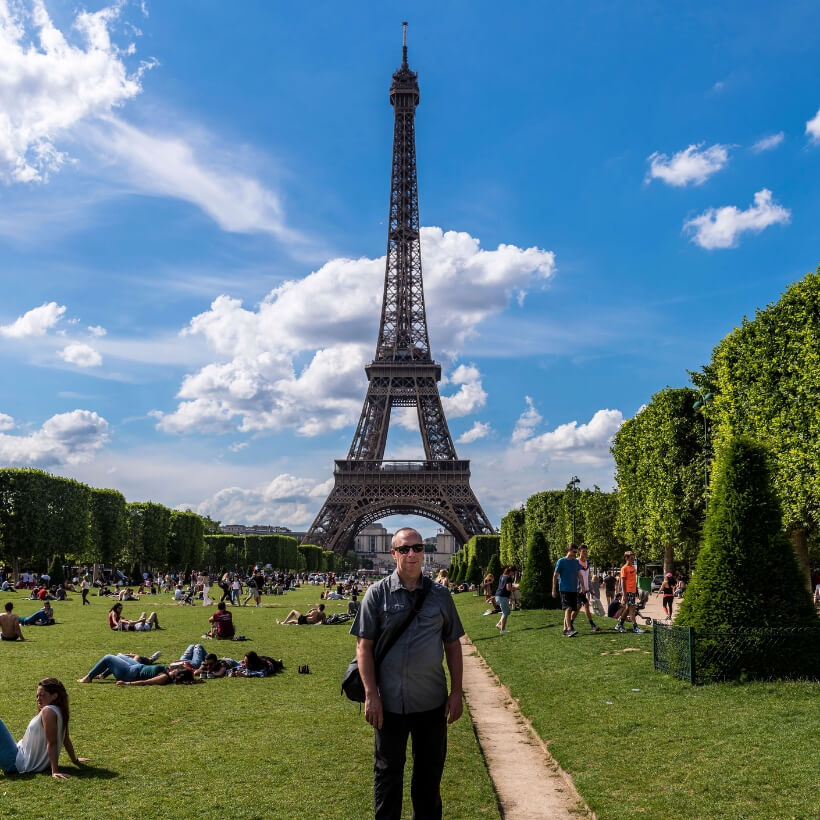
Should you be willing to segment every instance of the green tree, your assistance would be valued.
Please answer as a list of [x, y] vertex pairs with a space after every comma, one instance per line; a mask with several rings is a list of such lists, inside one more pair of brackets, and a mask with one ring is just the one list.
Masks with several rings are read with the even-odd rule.
[[486, 571], [493, 576], [494, 581], [497, 583], [503, 572], [499, 556], [496, 552], [491, 557]]
[[125, 499], [121, 492], [111, 489], [91, 489], [89, 501], [91, 519], [90, 524], [89, 555], [84, 557], [85, 560], [110, 566], [125, 549], [128, 536], [128, 519]]
[[710, 365], [692, 376], [696, 386], [714, 393], [714, 401], [706, 411], [714, 423], [717, 446], [737, 434], [747, 434], [766, 445], [773, 456], [775, 483], [783, 511], [783, 524], [792, 542], [807, 581], [809, 544], [813, 542], [816, 547], [820, 530], [820, 355], [820, 273], [819, 269], [789, 286], [778, 301], [757, 312], [753, 320], [746, 319], [715, 347]]
[[468, 584], [475, 585], [479, 585], [483, 578], [482, 573], [482, 569], [479, 564], [477, 555], [473, 551], [468, 560], [467, 567], [464, 575], [464, 579]]
[[506, 565], [515, 565], [520, 566], [524, 558], [524, 549], [526, 544], [525, 521], [525, 509], [513, 509], [502, 518], [500, 530], [500, 561]]
[[182, 512], [174, 510], [170, 515], [169, 531], [167, 551], [167, 566], [177, 569], [187, 566], [198, 566], [202, 561], [205, 546], [204, 539], [204, 523], [201, 517], [190, 511]]
[[65, 561], [64, 557], [55, 553], [52, 559], [49, 569], [49, 573], [51, 581], [51, 585], [57, 585], [64, 584], [66, 579], [64, 567]]
[[619, 499], [615, 532], [627, 543], [643, 552], [646, 558], [663, 558], [665, 571], [671, 571], [675, 559], [686, 560], [697, 554], [705, 507], [703, 463], [705, 438], [703, 422], [693, 407], [700, 394], [689, 388], [666, 388], [653, 396], [650, 402], [631, 419], [627, 420], [614, 437], [612, 450], [615, 460]]
[[750, 438], [740, 436], [727, 440], [719, 455], [712, 483], [712, 497], [706, 522], [704, 543], [699, 556], [697, 570], [682, 602], [677, 618], [677, 623], [694, 626], [699, 630], [730, 628], [816, 625], [817, 620], [809, 595], [802, 582], [794, 554], [782, 529], [782, 511], [772, 485], [769, 457], [764, 447]]
[[616, 533], [616, 522], [618, 510], [618, 494], [614, 492], [604, 493], [596, 485], [593, 490], [585, 490], [581, 497], [581, 508], [584, 525], [584, 541], [589, 549], [589, 557], [593, 564], [602, 567], [616, 565], [620, 562], [624, 549], [624, 544]]
[[526, 609], [549, 609], [557, 607], [557, 601], [551, 596], [553, 574], [554, 570], [550, 556], [549, 546], [543, 532], [535, 531], [528, 539], [527, 558], [520, 584], [522, 607]]

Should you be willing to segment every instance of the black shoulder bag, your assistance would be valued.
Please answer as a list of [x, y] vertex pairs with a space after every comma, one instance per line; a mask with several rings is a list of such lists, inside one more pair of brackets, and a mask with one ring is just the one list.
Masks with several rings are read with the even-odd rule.
[[[417, 598], [411, 614], [399, 625], [391, 630], [386, 630], [379, 635], [374, 650], [374, 665], [377, 673], [379, 666], [410, 624], [419, 613], [430, 590], [432, 585], [428, 578], [423, 579], [421, 593]], [[365, 691], [363, 682], [361, 678], [356, 657], [355, 656], [347, 668], [341, 684], [341, 692], [352, 702], [365, 703]]]

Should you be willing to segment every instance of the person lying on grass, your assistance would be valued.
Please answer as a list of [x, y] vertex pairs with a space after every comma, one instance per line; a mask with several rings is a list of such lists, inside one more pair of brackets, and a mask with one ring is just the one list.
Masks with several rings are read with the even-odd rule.
[[152, 612], [149, 617], [143, 612], [139, 618], [135, 620], [126, 619], [121, 616], [122, 610], [122, 603], [117, 601], [111, 609], [108, 616], [109, 625], [112, 630], [135, 631], [149, 631], [153, 628], [160, 629], [156, 612]]
[[325, 604], [319, 604], [318, 607], [310, 610], [305, 614], [301, 614], [296, 609], [292, 610], [284, 620], [276, 620], [277, 624], [284, 625], [311, 625], [322, 624], [326, 621]]
[[50, 771], [53, 779], [66, 779], [70, 776], [59, 771], [59, 755], [63, 745], [75, 765], [88, 762], [89, 758], [81, 758], [76, 755], [68, 732], [69, 716], [69, 704], [67, 690], [58, 679], [50, 677], [41, 680], [36, 689], [37, 714], [30, 722], [22, 739], [16, 743], [6, 726], [0, 720], [0, 768], [6, 774]]
[[[242, 662], [228, 672], [228, 677], [266, 677], [271, 676], [283, 671], [284, 667], [282, 659], [275, 660], [266, 656], [259, 656], [255, 651], [249, 651], [245, 656]], [[231, 659], [226, 659], [222, 660], [228, 663]]]
[[28, 616], [20, 618], [20, 623], [27, 626], [42, 625], [46, 626], [55, 624], [54, 611], [49, 601], [45, 600], [43, 603], [43, 608]]
[[117, 681], [117, 685], [149, 685], [188, 684], [195, 682], [192, 670], [186, 667], [175, 669], [170, 669], [165, 665], [160, 665], [141, 662], [147, 659], [138, 656], [107, 654], [94, 665], [87, 675], [77, 681], [81, 683], [90, 683], [97, 678], [103, 678], [110, 674], [114, 676]]

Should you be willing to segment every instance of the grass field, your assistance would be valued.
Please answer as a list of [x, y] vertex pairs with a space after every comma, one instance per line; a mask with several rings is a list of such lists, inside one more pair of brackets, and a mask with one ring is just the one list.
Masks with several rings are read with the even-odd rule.
[[[78, 770], [62, 754], [61, 765], [73, 778], [58, 782], [45, 775], [0, 776], [0, 816], [11, 818], [136, 816], [151, 817], [225, 816], [235, 818], [364, 818], [372, 815], [372, 731], [355, 705], [339, 695], [339, 680], [355, 649], [347, 627], [278, 627], [274, 621], [293, 608], [303, 611], [318, 602], [319, 588], [309, 587], [281, 597], [265, 596], [263, 608], [238, 608], [233, 613], [238, 632], [251, 640], [246, 643], [203, 641], [210, 651], [239, 658], [249, 649], [285, 660], [286, 672], [272, 679], [221, 679], [194, 686], [117, 687], [111, 682], [83, 685], [76, 683], [105, 652], [163, 652], [162, 661], [176, 658], [189, 643], [199, 642], [212, 608], [177, 606], [166, 596], [147, 596], [141, 603], [125, 603], [124, 617], [136, 617], [141, 609], [157, 609], [163, 630], [155, 633], [113, 633], [107, 626], [108, 599], [90, 598], [92, 606], [82, 607], [78, 595], [72, 602], [54, 603], [58, 624], [51, 627], [23, 627], [26, 643], [0, 643], [0, 716], [18, 740], [36, 710], [34, 695], [37, 680], [54, 675], [67, 685], [71, 702], [71, 735], [78, 755], [92, 758], [88, 766]], [[497, 802], [468, 718], [451, 727], [449, 756], [442, 787], [447, 818], [498, 818]], [[0, 604], [13, 599], [17, 615], [28, 615], [39, 606], [3, 592]], [[344, 611], [347, 603], [330, 601], [328, 612]], [[310, 664], [311, 675], [297, 675], [298, 664]], [[405, 799], [405, 817], [410, 817], [409, 798]]]
[[614, 633], [614, 621], [597, 618], [604, 631], [592, 635], [583, 615], [575, 622], [581, 634], [573, 639], [563, 638], [560, 611], [513, 612], [508, 625], [512, 634], [498, 635], [492, 617], [480, 618], [484, 601], [468, 594], [455, 598], [464, 624], [476, 647], [509, 690], [561, 766], [572, 775], [580, 793], [600, 820], [622, 820], [625, 816], [701, 818], [776, 819], [820, 817], [817, 790], [820, 755], [818, 740], [820, 684], [794, 682], [708, 685], [698, 688], [652, 670], [652, 636]]

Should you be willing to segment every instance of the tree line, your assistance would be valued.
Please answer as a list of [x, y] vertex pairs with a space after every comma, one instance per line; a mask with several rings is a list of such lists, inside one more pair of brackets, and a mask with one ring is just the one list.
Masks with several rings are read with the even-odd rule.
[[697, 371], [690, 371], [692, 386], [666, 387], [655, 394], [615, 435], [611, 449], [616, 466], [616, 491], [563, 489], [531, 495], [522, 509], [510, 511], [501, 523], [501, 561], [520, 565], [528, 540], [537, 529], [544, 534], [556, 558], [570, 541], [587, 542], [593, 562], [599, 565], [617, 564], [625, 546], [636, 550], [642, 559], [663, 561], [666, 571], [676, 562], [696, 562], [711, 492], [713, 466], [728, 443], [743, 435], [761, 444], [771, 458], [773, 487], [782, 511], [781, 527], [791, 541], [801, 570], [807, 576], [811, 564], [820, 562], [820, 268], [787, 288], [778, 301], [757, 311], [753, 319], [747, 318], [715, 346], [710, 362]]
[[42, 572], [51, 566], [100, 564], [121, 569], [135, 578], [146, 569], [176, 570], [207, 569], [214, 572], [267, 564], [280, 569], [316, 571], [337, 571], [356, 567], [355, 554], [336, 556], [312, 545], [299, 546], [296, 538], [280, 534], [239, 536], [220, 534], [220, 522], [192, 512], [173, 510], [154, 502], [127, 502], [118, 490], [92, 488], [76, 480], [52, 475], [39, 469], [0, 469], [0, 560], [14, 568]]

